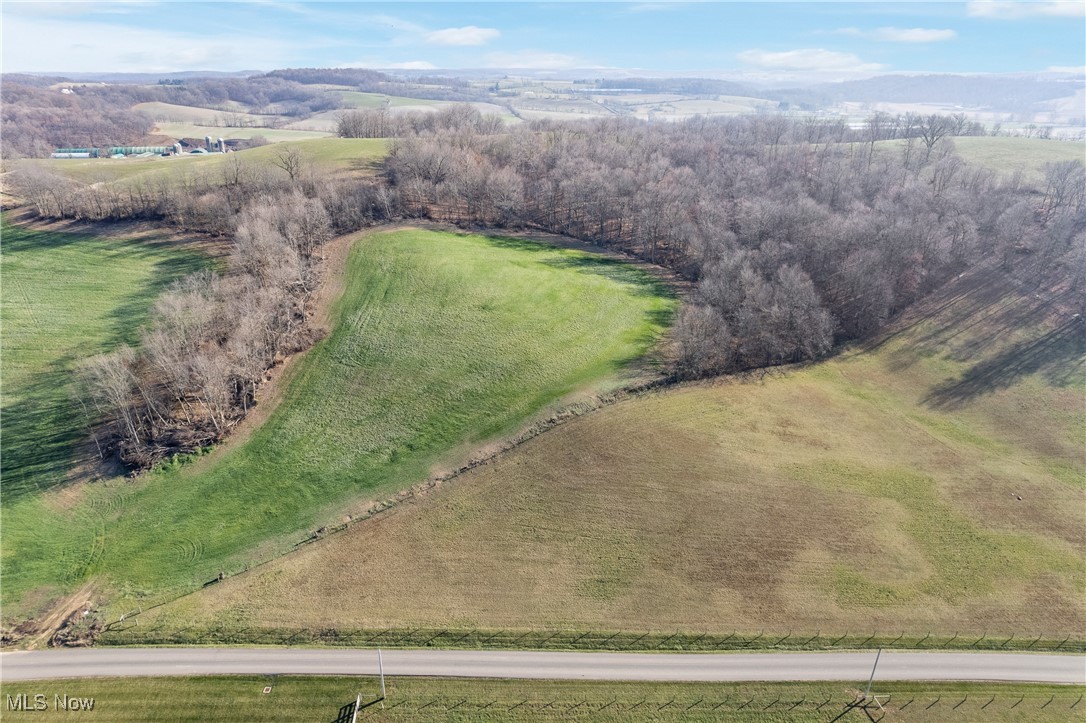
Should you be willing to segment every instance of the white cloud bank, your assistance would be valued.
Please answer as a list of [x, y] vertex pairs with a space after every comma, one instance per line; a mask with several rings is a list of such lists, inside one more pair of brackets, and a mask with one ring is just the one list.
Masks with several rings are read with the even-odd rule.
[[1032, 0], [1028, 1], [1006, 0], [973, 0], [967, 4], [967, 11], [970, 16], [998, 19], [1016, 19], [1033, 16], [1068, 17], [1081, 17], [1086, 16], [1086, 4], [1081, 0]]
[[425, 33], [423, 37], [427, 44], [451, 46], [476, 46], [485, 44], [491, 40], [498, 38], [501, 34], [499, 30], [492, 28], [484, 28], [471, 25], [458, 28], [448, 28]]
[[887, 42], [922, 43], [939, 42], [951, 40], [957, 38], [957, 32], [951, 29], [904, 28], [888, 27], [883, 27], [868, 31], [861, 30], [857, 28], [851, 27], [838, 29], [836, 33], [850, 36], [861, 37]]
[[160, 72], [210, 69], [228, 71], [285, 67], [298, 56], [300, 48], [275, 39], [225, 33], [218, 36], [208, 33], [153, 29], [133, 30], [127, 27], [103, 23], [8, 16], [6, 9], [2, 31], [2, 63], [6, 72], [70, 72], [88, 70], [107, 72]]
[[558, 53], [533, 50], [523, 50], [515, 52], [493, 52], [486, 55], [485, 62], [486, 66], [492, 68], [527, 69], [553, 70], [577, 67], [583, 67], [574, 56]]
[[856, 74], [873, 73], [886, 68], [881, 64], [863, 62], [856, 54], [820, 49], [801, 49], [779, 52], [772, 52], [755, 49], [740, 52], [737, 57], [743, 64], [762, 70], [792, 73], [829, 74]]

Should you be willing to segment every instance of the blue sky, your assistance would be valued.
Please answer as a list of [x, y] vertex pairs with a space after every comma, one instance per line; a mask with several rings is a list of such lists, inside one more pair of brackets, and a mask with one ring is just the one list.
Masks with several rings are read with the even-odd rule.
[[770, 80], [853, 78], [888, 72], [1030, 72], [1052, 70], [1081, 72], [1086, 61], [1086, 21], [1083, 0], [946, 2], [724, 2], [576, 3], [572, 2], [394, 3], [342, 2], [14, 2], [4, 0], [1, 9], [4, 72], [99, 71], [160, 72], [187, 70], [265, 70], [281, 67], [325, 67], [424, 68], [637, 69], [673, 73], [737, 74]]

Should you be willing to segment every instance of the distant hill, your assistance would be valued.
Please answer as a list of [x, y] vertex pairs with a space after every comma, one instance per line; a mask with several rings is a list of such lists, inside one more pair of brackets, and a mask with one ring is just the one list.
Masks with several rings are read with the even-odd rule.
[[1036, 103], [1071, 96], [1083, 88], [1083, 80], [1052, 79], [1037, 75], [960, 75], [930, 74], [926, 75], [887, 75], [861, 80], [819, 84], [804, 90], [836, 102], [847, 101], [913, 103], [933, 103], [980, 107], [1002, 111], [1022, 111]]

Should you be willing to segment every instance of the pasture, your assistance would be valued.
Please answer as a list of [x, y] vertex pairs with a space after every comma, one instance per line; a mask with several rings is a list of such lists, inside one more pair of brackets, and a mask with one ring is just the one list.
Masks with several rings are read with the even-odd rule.
[[1086, 376], [1086, 352], [1079, 323], [1051, 312], [1069, 299], [1019, 294], [999, 271], [982, 269], [955, 281], [903, 317], [877, 343], [850, 348], [822, 364], [687, 386], [627, 400], [569, 422], [454, 480], [429, 497], [311, 545], [259, 570], [176, 601], [140, 621], [152, 637], [195, 624], [230, 630], [396, 629], [646, 631], [757, 635], [870, 633], [937, 636], [1082, 638], [1086, 625], [1086, 550], [1082, 391]]
[[[670, 683], [418, 678], [386, 676], [386, 701], [378, 702], [379, 683], [375, 677], [233, 676], [65, 680], [6, 683], [0, 687], [0, 697], [26, 694], [33, 705], [35, 694], [45, 695], [46, 711], [5, 711], [5, 719], [46, 721], [96, 717], [118, 722], [161, 720], [219, 723], [250, 721], [351, 721], [356, 695], [362, 694], [358, 720], [397, 721], [469, 720], [473, 721], [546, 720], [635, 721], [828, 721], [869, 721], [868, 713], [852, 706], [863, 683]], [[963, 720], [1053, 722], [1069, 720], [1081, 706], [1082, 687], [1026, 684], [903, 683], [876, 683], [875, 690], [893, 720], [925, 722]], [[59, 699], [94, 699], [93, 710], [82, 715], [55, 708]], [[877, 718], [881, 712], [872, 704], [869, 712]]]
[[134, 105], [132, 109], [150, 117], [155, 121], [185, 123], [206, 126], [213, 130], [217, 127], [225, 127], [228, 122], [255, 127], [263, 126], [289, 120], [286, 116], [267, 114], [254, 114], [244, 110], [225, 110], [158, 102], [145, 102]]
[[280, 404], [252, 435], [187, 465], [178, 461], [133, 482], [119, 479], [82, 488], [62, 505], [34, 497], [5, 518], [3, 599], [6, 613], [25, 612], [52, 593], [91, 580], [115, 608], [190, 591], [225, 571], [231, 575], [287, 550], [313, 530], [366, 510], [369, 504], [426, 479], [433, 471], [462, 462], [476, 448], [516, 431], [530, 419], [568, 395], [611, 388], [650, 347], [668, 322], [675, 303], [647, 274], [631, 266], [592, 255], [525, 242], [413, 230], [369, 234], [356, 240], [341, 276], [328, 280], [343, 290], [330, 312], [330, 334], [290, 368]]
[[1027, 182], [1040, 183], [1043, 178], [1043, 168], [1046, 163], [1073, 160], [1086, 161], [1086, 143], [1079, 141], [1046, 140], [1020, 137], [1005, 137], [968, 136], [952, 138], [957, 153], [966, 161], [1007, 173], [1022, 172]]

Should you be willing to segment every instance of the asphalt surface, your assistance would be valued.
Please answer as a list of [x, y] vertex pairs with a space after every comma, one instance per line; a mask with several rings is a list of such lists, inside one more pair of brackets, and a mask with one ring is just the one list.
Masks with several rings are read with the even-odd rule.
[[[386, 676], [407, 676], [568, 679], [631, 681], [866, 681], [875, 662], [876, 652], [685, 654], [659, 654], [510, 651], [388, 650], [382, 652]], [[376, 650], [241, 648], [104, 648], [12, 652], [0, 654], [0, 681], [123, 676], [182, 676], [226, 674], [376, 675], [379, 668]], [[1086, 655], [883, 651], [877, 667], [875, 680], [998, 681], [1086, 684]]]

